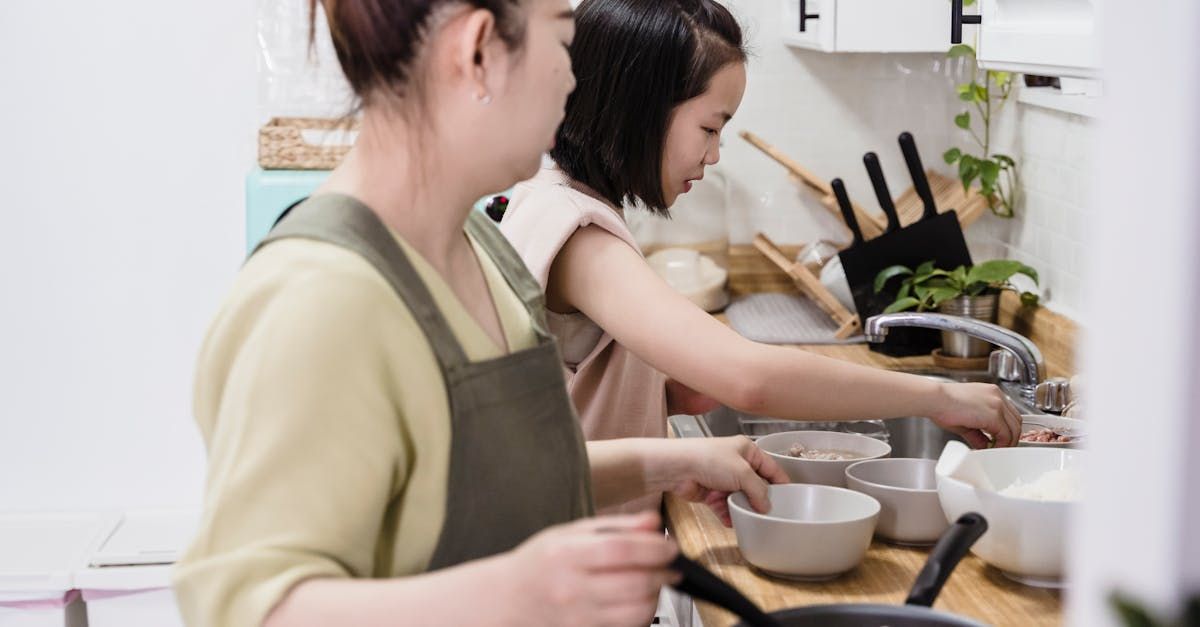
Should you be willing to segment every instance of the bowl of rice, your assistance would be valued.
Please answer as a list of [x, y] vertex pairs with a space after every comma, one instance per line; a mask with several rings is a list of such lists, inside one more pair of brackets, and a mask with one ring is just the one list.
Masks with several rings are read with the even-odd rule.
[[1011, 579], [1029, 585], [1041, 587], [1064, 587], [1063, 579], [1068, 519], [1082, 497], [1082, 471], [1087, 452], [1075, 449], [1051, 448], [1006, 448], [971, 451], [959, 442], [951, 442], [944, 449], [936, 470], [939, 501], [949, 521], [969, 511], [980, 512], [989, 522], [989, 529], [972, 548], [972, 552]]

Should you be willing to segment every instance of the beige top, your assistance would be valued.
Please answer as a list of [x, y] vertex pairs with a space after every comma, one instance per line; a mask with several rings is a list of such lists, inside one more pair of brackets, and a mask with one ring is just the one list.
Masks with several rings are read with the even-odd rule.
[[[619, 344], [585, 315], [548, 312], [548, 323], [563, 349], [564, 365], [568, 370], [568, 387], [588, 441], [629, 437], [665, 437], [666, 430], [665, 376]], [[596, 225], [617, 236], [635, 250], [640, 251], [619, 209], [582, 184], [571, 180], [556, 167], [542, 169], [533, 179], [516, 185], [501, 225], [502, 230], [544, 289], [554, 258], [577, 229], [590, 225]], [[626, 511], [657, 505], [659, 497], [655, 496], [619, 508]]]
[[[443, 524], [451, 442], [451, 424], [444, 380], [432, 350], [409, 310], [385, 279], [363, 258], [337, 245], [291, 238], [268, 245], [247, 262], [210, 329], [198, 361], [194, 412], [209, 454], [204, 516], [197, 536], [174, 571], [174, 586], [182, 616], [189, 625], [258, 625], [293, 585], [309, 577], [387, 577], [420, 573], [427, 569]], [[399, 241], [472, 362], [504, 354], [456, 298], [450, 287], [413, 248]], [[511, 350], [531, 349], [537, 342], [528, 313], [484, 250], [472, 240]]]

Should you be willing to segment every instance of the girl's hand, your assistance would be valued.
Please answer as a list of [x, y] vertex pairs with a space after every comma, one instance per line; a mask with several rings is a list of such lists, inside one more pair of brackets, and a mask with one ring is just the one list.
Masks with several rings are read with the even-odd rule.
[[761, 514], [769, 511], [768, 484], [788, 483], [790, 479], [776, 463], [744, 435], [723, 438], [687, 439], [671, 440], [667, 442], [674, 450], [668, 454], [680, 456], [680, 472], [669, 491], [674, 494], [689, 501], [706, 503], [727, 527], [731, 525], [726, 498], [732, 492], [745, 492], [752, 507]]
[[941, 394], [930, 415], [938, 425], [961, 436], [974, 448], [985, 448], [991, 445], [1000, 446], [1017, 446], [1021, 433], [1022, 418], [1016, 408], [1000, 389], [994, 385], [978, 383], [944, 383], [941, 387]]

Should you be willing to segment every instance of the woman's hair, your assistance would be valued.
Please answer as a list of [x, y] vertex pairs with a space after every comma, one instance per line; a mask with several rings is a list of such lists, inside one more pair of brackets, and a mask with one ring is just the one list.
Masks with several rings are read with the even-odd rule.
[[[519, 49], [524, 41], [526, 17], [521, 0], [319, 0], [324, 8], [338, 59], [343, 72], [356, 96], [364, 106], [377, 96], [404, 96], [412, 85], [421, 79], [413, 69], [435, 17], [442, 10], [459, 4], [489, 10], [495, 17], [498, 36], [512, 49]], [[310, 18], [310, 45], [315, 33], [315, 23], [318, 0], [309, 0]]]
[[747, 56], [739, 23], [724, 6], [713, 0], [584, 0], [576, 12], [576, 36], [570, 49], [577, 86], [567, 103], [565, 117], [550, 155], [567, 175], [589, 186], [615, 205], [639, 201], [655, 213], [668, 214], [661, 181], [662, 156], [671, 113], [676, 106], [705, 92], [717, 71], [731, 62], [744, 63]]

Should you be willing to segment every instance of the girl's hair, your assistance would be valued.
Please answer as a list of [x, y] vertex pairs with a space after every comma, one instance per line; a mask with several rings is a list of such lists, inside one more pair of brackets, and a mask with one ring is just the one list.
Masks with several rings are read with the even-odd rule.
[[724, 6], [713, 0], [584, 0], [576, 12], [576, 33], [571, 52], [577, 87], [567, 102], [565, 119], [558, 131], [551, 156], [567, 175], [588, 185], [613, 204], [641, 201], [648, 209], [663, 215], [668, 214], [661, 181], [661, 163], [671, 111], [678, 105], [705, 92], [717, 71], [731, 62], [745, 63], [747, 56], [739, 23]]

